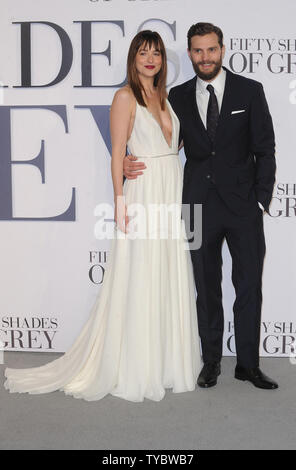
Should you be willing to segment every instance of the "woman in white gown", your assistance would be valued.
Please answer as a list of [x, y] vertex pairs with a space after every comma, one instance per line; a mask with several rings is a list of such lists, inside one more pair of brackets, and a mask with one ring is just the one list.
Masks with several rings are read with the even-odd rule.
[[[112, 146], [111, 166], [114, 191], [116, 228], [110, 246], [110, 253], [107, 263], [103, 283], [86, 323], [71, 347], [63, 356], [40, 367], [20, 369], [6, 368], [4, 387], [11, 392], [38, 394], [60, 390], [69, 395], [91, 401], [100, 399], [108, 394], [135, 402], [141, 402], [145, 398], [158, 401], [164, 397], [166, 388], [171, 388], [174, 393], [194, 390], [201, 365], [193, 273], [190, 256], [180, 213], [174, 218], [175, 222], [164, 223], [165, 217], [140, 217], [140, 229], [146, 228], [146, 236], [132, 237], [132, 220], [129, 211], [133, 204], [139, 204], [151, 215], [147, 209], [153, 204], [168, 208], [172, 203], [181, 210], [183, 169], [178, 153], [179, 122], [166, 97], [166, 53], [161, 37], [156, 32], [142, 31], [136, 35], [131, 44], [128, 57], [128, 85], [117, 91], [113, 100], [110, 117]], [[144, 173], [136, 178], [123, 181], [123, 162], [127, 144], [131, 153], [147, 164]], [[181, 229], [179, 237], [171, 236], [173, 228]]]

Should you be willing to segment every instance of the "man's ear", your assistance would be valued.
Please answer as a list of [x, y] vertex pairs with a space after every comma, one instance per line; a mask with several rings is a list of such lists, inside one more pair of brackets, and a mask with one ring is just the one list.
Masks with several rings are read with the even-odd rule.
[[224, 44], [223, 43], [222, 50], [222, 60], [224, 58], [226, 49]]

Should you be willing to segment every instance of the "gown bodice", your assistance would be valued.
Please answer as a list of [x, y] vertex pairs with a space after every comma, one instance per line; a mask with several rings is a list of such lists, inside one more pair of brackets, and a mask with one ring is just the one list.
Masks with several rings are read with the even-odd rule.
[[169, 145], [165, 138], [159, 123], [150, 111], [145, 107], [140, 105], [136, 101], [136, 113], [133, 127], [131, 135], [127, 143], [130, 153], [135, 156], [139, 157], [143, 157], [147, 156], [152, 157], [158, 157], [164, 155], [174, 155], [178, 154], [178, 146], [179, 130], [180, 126], [179, 121], [168, 100], [166, 100], [167, 106], [171, 117], [172, 127], [172, 134], [171, 145]]

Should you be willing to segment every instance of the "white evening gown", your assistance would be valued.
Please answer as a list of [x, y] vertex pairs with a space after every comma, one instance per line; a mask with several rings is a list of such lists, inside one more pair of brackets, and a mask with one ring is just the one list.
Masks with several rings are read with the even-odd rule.
[[[174, 393], [194, 390], [201, 365], [201, 360], [197, 320], [195, 288], [190, 253], [184, 246], [188, 243], [184, 237], [164, 239], [160, 237], [161, 225], [147, 224], [150, 235], [154, 230], [154, 238], [146, 239], [119, 238], [118, 234], [125, 235], [119, 230], [114, 230], [115, 235], [110, 244], [110, 252], [101, 289], [91, 310], [90, 315], [81, 332], [69, 350], [61, 357], [40, 367], [20, 369], [6, 368], [4, 387], [11, 392], [38, 394], [61, 390], [66, 394], [89, 401], [98, 400], [108, 394], [135, 402], [141, 402], [146, 398], [157, 402], [165, 396], [165, 388], [171, 388]], [[145, 173], [134, 180], [125, 180], [124, 191], [127, 206], [132, 203], [140, 203], [146, 208], [149, 203], [181, 205], [182, 196], [183, 169], [178, 153], [179, 120], [167, 100], [172, 122], [172, 142], [168, 144], [156, 119], [146, 108], [137, 104], [134, 126], [128, 145], [130, 152], [146, 164]], [[185, 224], [180, 216], [177, 223]]]

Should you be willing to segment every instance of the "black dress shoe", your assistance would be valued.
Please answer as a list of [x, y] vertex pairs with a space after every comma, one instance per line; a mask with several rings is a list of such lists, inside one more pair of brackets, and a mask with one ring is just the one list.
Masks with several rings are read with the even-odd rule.
[[235, 378], [239, 380], [246, 381], [250, 381], [255, 387], [263, 389], [278, 389], [278, 384], [270, 378], [265, 375], [259, 368], [259, 367], [247, 369], [237, 365], [235, 369]]
[[203, 367], [199, 375], [197, 382], [198, 385], [203, 388], [208, 388], [213, 386], [217, 384], [217, 378], [221, 373], [221, 371], [220, 362], [206, 362]]

